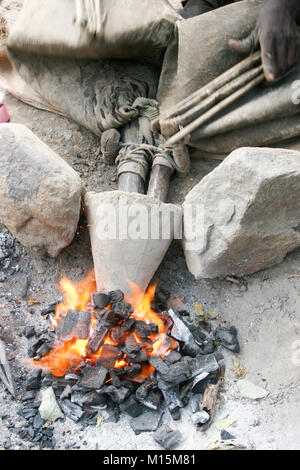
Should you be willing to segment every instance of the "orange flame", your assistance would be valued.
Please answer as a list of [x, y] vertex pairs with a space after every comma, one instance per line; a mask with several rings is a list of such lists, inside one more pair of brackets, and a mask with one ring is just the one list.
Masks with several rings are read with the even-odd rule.
[[[104, 344], [108, 344], [117, 347], [117, 343], [113, 342], [108, 334], [99, 350], [93, 357], [87, 357], [86, 351], [89, 339], [85, 340], [75, 339], [63, 343], [59, 340], [54, 348], [43, 358], [38, 361], [33, 361], [36, 367], [49, 370], [55, 376], [60, 377], [65, 375], [70, 367], [77, 367], [83, 360], [87, 360], [93, 363], [99, 358]], [[156, 285], [150, 286], [146, 293], [142, 296], [140, 289], [132, 283], [132, 293], [130, 297], [125, 299], [136, 309], [132, 315], [132, 317], [145, 322], [158, 324], [158, 334], [154, 334], [150, 337], [153, 342], [152, 352], [147, 351], [147, 355], [159, 355], [162, 357], [169, 351], [177, 347], [177, 341], [170, 339], [169, 344], [165, 341], [167, 327], [165, 320], [152, 310], [151, 305], [155, 295]], [[97, 290], [94, 272], [92, 272], [76, 285], [66, 278], [62, 278], [59, 284], [59, 289], [65, 294], [65, 300], [56, 307], [54, 323], [57, 325], [63, 316], [67, 314], [68, 310], [86, 310], [87, 306], [91, 299], [91, 294]], [[154, 368], [148, 364], [142, 364], [142, 371], [133, 380], [141, 383], [154, 372]], [[115, 364], [115, 368], [121, 368], [127, 366], [126, 355], [121, 359], [117, 360]], [[90, 332], [91, 337], [97, 320], [94, 316]], [[133, 333], [137, 341], [142, 345], [143, 342], [136, 333]]]

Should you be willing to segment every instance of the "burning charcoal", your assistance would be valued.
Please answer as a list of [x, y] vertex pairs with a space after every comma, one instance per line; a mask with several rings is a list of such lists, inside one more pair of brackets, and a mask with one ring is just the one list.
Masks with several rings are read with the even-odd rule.
[[217, 341], [219, 341], [222, 346], [236, 353], [240, 353], [240, 348], [237, 336], [237, 332], [236, 327], [232, 326], [228, 328], [220, 326], [216, 328], [215, 333], [215, 337]]
[[42, 358], [48, 354], [51, 350], [52, 349], [51, 346], [46, 343], [44, 343], [36, 352], [36, 357], [41, 358]]
[[199, 348], [196, 343], [191, 332], [179, 317], [175, 313], [174, 311], [170, 309], [169, 313], [174, 323], [174, 325], [172, 329], [171, 336], [178, 340], [183, 342], [183, 346], [182, 351], [187, 355], [194, 357], [199, 353]]
[[25, 327], [23, 331], [23, 335], [28, 339], [32, 338], [36, 334], [34, 326], [29, 326]]
[[160, 341], [158, 347], [156, 347], [155, 354], [155, 356], [161, 357], [165, 355], [167, 351], [176, 347], [178, 347], [178, 343], [172, 338], [169, 336], [165, 335], [160, 337]]
[[124, 368], [124, 372], [126, 376], [130, 378], [134, 377], [140, 373], [142, 369], [142, 368], [141, 364], [137, 363], [135, 363], [130, 366], [125, 366]]
[[110, 370], [111, 384], [112, 385], [118, 388], [121, 387], [122, 384], [120, 379], [118, 375], [114, 372], [119, 370], [121, 369], [113, 369], [115, 370]]
[[117, 388], [112, 385], [110, 386], [109, 386], [105, 389], [105, 393], [110, 397], [112, 401], [119, 404], [123, 402], [130, 394], [130, 390], [128, 388], [124, 387]]
[[88, 389], [99, 389], [104, 385], [107, 375], [107, 371], [108, 370], [103, 367], [85, 367], [83, 371], [83, 375], [80, 382], [81, 386], [82, 386]]
[[41, 385], [41, 373], [42, 371], [38, 369], [35, 369], [31, 371], [27, 377], [25, 384], [27, 390], [32, 390], [39, 389]]
[[179, 420], [180, 418], [180, 409], [184, 406], [180, 398], [179, 390], [178, 388], [174, 388], [170, 390], [162, 390], [163, 395], [168, 409], [174, 421], [175, 420]]
[[184, 358], [180, 361], [174, 364], [168, 364], [164, 363], [164, 367], [161, 367], [161, 363], [155, 367], [155, 362], [152, 357], [150, 360], [151, 365], [156, 368], [159, 374], [163, 380], [174, 385], [178, 385], [190, 379], [191, 377], [191, 370], [190, 363], [187, 358]]
[[97, 352], [103, 343], [109, 331], [109, 329], [103, 325], [101, 321], [98, 321], [95, 327], [91, 337], [89, 340], [87, 347], [87, 352], [88, 356], [92, 356], [97, 353]]
[[155, 441], [165, 449], [168, 450], [172, 449], [178, 445], [182, 438], [182, 434], [178, 431], [176, 431], [172, 430], [169, 426], [163, 426], [155, 432], [153, 437]]
[[122, 329], [123, 328], [125, 332], [128, 332], [132, 330], [134, 326], [136, 321], [135, 318], [129, 318], [129, 319], [125, 321], [122, 325]]
[[103, 309], [104, 315], [103, 313], [102, 318], [104, 326], [111, 328], [112, 326], [116, 326], [122, 322], [123, 321], [123, 317], [119, 314], [109, 309], [105, 309], [104, 311]]
[[137, 341], [134, 335], [132, 334], [130, 334], [126, 339], [125, 343], [125, 347], [124, 349], [126, 354], [127, 354], [130, 356], [137, 354], [138, 354], [142, 347], [143, 346], [139, 343]]
[[112, 304], [114, 304], [123, 301], [124, 297], [124, 293], [120, 290], [116, 290], [108, 293], [108, 295]]
[[150, 364], [152, 365], [161, 376], [167, 375], [169, 371], [169, 365], [164, 362], [161, 358], [152, 356], [149, 359]]
[[85, 413], [80, 406], [76, 404], [71, 402], [71, 401], [66, 399], [61, 401], [61, 408], [65, 415], [75, 422], [77, 422], [83, 417]]
[[146, 323], [142, 321], [136, 321], [135, 325], [134, 326], [134, 331], [137, 335], [143, 339], [148, 337], [152, 335], [153, 333], [153, 332], [150, 326]]
[[127, 320], [133, 312], [133, 308], [132, 307], [129, 303], [122, 301], [123, 302], [119, 302], [112, 304], [112, 307], [115, 313], [120, 315], [123, 319]]
[[131, 396], [125, 400], [120, 406], [121, 411], [126, 413], [130, 416], [134, 418], [138, 417], [139, 416], [143, 413], [143, 409], [141, 405], [139, 404], [134, 396]]
[[102, 348], [100, 353], [99, 360], [98, 362], [104, 367], [109, 370], [114, 368], [115, 364], [116, 361], [122, 357], [122, 354], [119, 348], [108, 344], [105, 344]]
[[192, 328], [192, 333], [196, 343], [199, 347], [200, 348], [199, 352], [204, 355], [208, 354], [212, 354], [215, 350], [215, 344], [213, 339], [211, 335], [203, 328], [201, 326], [197, 326]]
[[180, 353], [175, 350], [173, 350], [164, 356], [164, 361], [170, 364], [173, 364], [180, 361], [182, 356], [181, 355]]
[[158, 325], [155, 323], [150, 323], [149, 326], [151, 330], [152, 334], [157, 334], [159, 330]]
[[101, 309], [103, 309], [109, 305], [111, 301], [109, 295], [106, 294], [102, 292], [98, 292], [96, 293], [92, 293], [92, 301], [95, 306]]
[[155, 432], [160, 424], [163, 413], [163, 410], [159, 409], [161, 410], [156, 411], [152, 411], [146, 412], [142, 414], [138, 417], [136, 418], [132, 418], [130, 421], [130, 425], [132, 428], [136, 435], [138, 435], [144, 432]]
[[87, 339], [89, 338], [92, 319], [92, 315], [91, 312], [82, 311], [78, 310], [69, 310], [66, 316], [62, 317], [61, 321], [60, 321], [56, 330], [57, 335], [64, 340], [70, 340], [74, 338], [81, 339]]
[[88, 395], [85, 399], [83, 403], [83, 408], [84, 410], [88, 410], [92, 407], [96, 407], [103, 408], [107, 406], [108, 399], [106, 395], [103, 393], [95, 393]]
[[120, 326], [118, 327], [112, 328], [110, 332], [110, 337], [113, 342], [121, 345], [124, 343], [125, 337], [125, 330]]
[[142, 350], [140, 352], [133, 356], [127, 355], [128, 356], [126, 358], [127, 362], [131, 362], [140, 363], [147, 362], [148, 357], [147, 356], [146, 351]]
[[42, 316], [45, 316], [51, 313], [55, 313], [54, 312], [56, 308], [59, 303], [58, 301], [56, 302], [54, 302], [50, 304], [45, 308], [40, 311], [42, 312], [40, 312]]

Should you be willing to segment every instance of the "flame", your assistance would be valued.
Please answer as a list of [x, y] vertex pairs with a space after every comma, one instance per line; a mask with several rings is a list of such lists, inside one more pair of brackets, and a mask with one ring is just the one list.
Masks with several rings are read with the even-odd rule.
[[[104, 344], [119, 346], [112, 340], [108, 334], [99, 350], [93, 357], [88, 357], [86, 352], [89, 339], [84, 340], [74, 339], [65, 342], [57, 341], [53, 349], [42, 359], [34, 362], [34, 366], [43, 369], [47, 369], [55, 376], [60, 377], [65, 375], [71, 367], [77, 367], [84, 359], [94, 364], [100, 356]], [[156, 285], [150, 286], [146, 293], [142, 295], [141, 290], [132, 283], [132, 287], [131, 296], [124, 299], [134, 307], [133, 317], [148, 323], [155, 323], [158, 327], [158, 333], [149, 337], [153, 341], [152, 350], [148, 346], [147, 355], [159, 355], [162, 357], [169, 351], [177, 347], [177, 341], [170, 339], [166, 341], [169, 324], [165, 319], [152, 310], [151, 305], [155, 295]], [[58, 305], [55, 312], [54, 324], [55, 328], [62, 318], [70, 310], [87, 310], [91, 297], [92, 292], [96, 292], [97, 290], [94, 271], [91, 271], [83, 280], [76, 284], [65, 277], [61, 279], [58, 288], [64, 293], [65, 299], [62, 303]], [[154, 368], [149, 364], [143, 363], [141, 372], [131, 380], [138, 382], [142, 382], [153, 374]], [[121, 368], [127, 366], [126, 355], [115, 362], [115, 368]], [[90, 333], [91, 337], [97, 321], [96, 317], [93, 317]], [[143, 344], [142, 339], [135, 333], [126, 333], [134, 335], [138, 343]]]

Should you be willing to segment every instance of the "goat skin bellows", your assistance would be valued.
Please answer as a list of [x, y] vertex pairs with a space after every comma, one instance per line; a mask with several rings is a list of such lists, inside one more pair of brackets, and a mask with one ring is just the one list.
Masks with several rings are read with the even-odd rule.
[[63, 0], [53, 0], [49, 1], [39, 0], [25, 0], [23, 8], [9, 36], [8, 47], [25, 52], [44, 55], [91, 59], [106, 58], [138, 59], [157, 65], [161, 65], [164, 52], [173, 36], [176, 21], [181, 18], [167, 0]]

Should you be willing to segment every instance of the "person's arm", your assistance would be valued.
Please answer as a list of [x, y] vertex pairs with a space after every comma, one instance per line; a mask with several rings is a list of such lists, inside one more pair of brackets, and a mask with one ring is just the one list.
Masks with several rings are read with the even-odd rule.
[[300, 31], [296, 21], [297, 15], [300, 11], [300, 0], [268, 0], [263, 6], [259, 15], [255, 29], [248, 37], [242, 40], [230, 40], [229, 43], [232, 48], [240, 52], [249, 53], [260, 43], [262, 54], [262, 60], [264, 72], [267, 80], [272, 81], [276, 79], [282, 75], [300, 60]]

